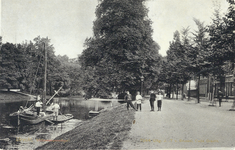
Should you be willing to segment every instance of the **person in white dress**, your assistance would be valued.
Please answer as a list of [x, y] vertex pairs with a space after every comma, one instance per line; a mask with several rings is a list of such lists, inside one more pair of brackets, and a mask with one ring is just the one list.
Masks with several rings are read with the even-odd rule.
[[160, 91], [159, 90], [157, 97], [157, 103], [158, 111], [161, 111], [162, 104], [163, 96], [162, 92]]
[[140, 96], [140, 92], [137, 92], [136, 99], [137, 103], [136, 101], [137, 105], [137, 111], [139, 107], [141, 112], [141, 107], [142, 99], [143, 99], [141, 95]]

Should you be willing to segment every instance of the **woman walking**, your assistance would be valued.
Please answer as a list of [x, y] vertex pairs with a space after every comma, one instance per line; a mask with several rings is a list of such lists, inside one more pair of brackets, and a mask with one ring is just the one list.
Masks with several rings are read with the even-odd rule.
[[157, 103], [158, 111], [162, 111], [161, 110], [162, 105], [163, 95], [161, 91], [159, 93], [158, 91], [157, 99]]

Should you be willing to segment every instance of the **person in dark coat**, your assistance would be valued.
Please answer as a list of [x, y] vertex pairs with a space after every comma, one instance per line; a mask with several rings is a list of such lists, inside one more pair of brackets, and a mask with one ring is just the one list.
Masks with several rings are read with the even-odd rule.
[[220, 89], [218, 92], [219, 105], [220, 108], [221, 106], [223, 94]]
[[134, 106], [132, 102], [132, 95], [128, 92], [130, 91], [125, 92], [127, 93], [124, 98], [125, 102], [126, 100], [127, 106], [127, 110], [129, 110], [129, 104], [134, 110], [138, 111], [137, 110]]
[[150, 98], [150, 102], [151, 110], [149, 111], [154, 111], [154, 102], [156, 98], [156, 96], [153, 91], [151, 91]]

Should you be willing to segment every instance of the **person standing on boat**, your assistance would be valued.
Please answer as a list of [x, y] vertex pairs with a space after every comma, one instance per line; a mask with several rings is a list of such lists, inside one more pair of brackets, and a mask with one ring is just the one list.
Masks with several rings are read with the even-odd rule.
[[57, 100], [53, 106], [54, 115], [53, 120], [56, 120], [57, 121], [58, 116], [60, 107], [58, 103], [57, 104]]
[[127, 91], [125, 96], [124, 99], [126, 101], [127, 105], [127, 110], [129, 110], [129, 106], [130, 104], [132, 108], [137, 111], [137, 110], [134, 106], [132, 102], [132, 95], [128, 92], [130, 91]]
[[35, 105], [37, 113], [37, 116], [39, 116], [40, 112], [40, 108], [41, 108], [43, 103], [39, 100], [41, 99], [37, 99], [37, 101]]

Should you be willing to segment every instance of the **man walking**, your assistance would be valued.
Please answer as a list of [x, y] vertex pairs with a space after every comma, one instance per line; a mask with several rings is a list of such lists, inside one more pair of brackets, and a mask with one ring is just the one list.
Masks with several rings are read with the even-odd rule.
[[151, 110], [149, 111], [154, 111], [154, 102], [156, 98], [156, 96], [153, 91], [151, 91], [150, 98], [150, 102]]
[[132, 103], [132, 95], [128, 92], [130, 91], [125, 92], [127, 93], [124, 98], [125, 102], [126, 100], [127, 106], [127, 110], [129, 110], [129, 104], [134, 110], [138, 111], [137, 110]]

